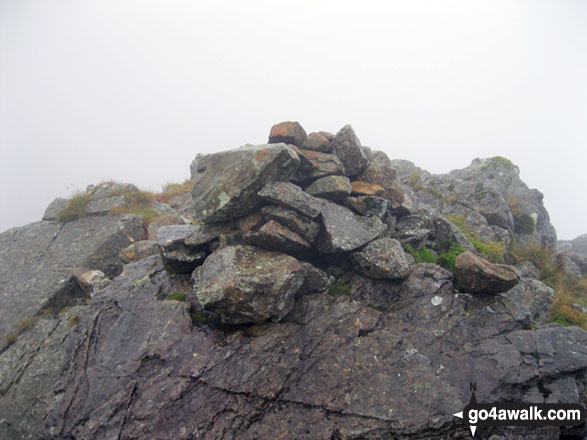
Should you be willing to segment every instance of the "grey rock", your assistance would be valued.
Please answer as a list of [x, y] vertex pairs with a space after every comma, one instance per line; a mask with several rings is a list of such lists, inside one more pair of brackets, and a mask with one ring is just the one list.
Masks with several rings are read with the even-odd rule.
[[94, 200], [90, 200], [85, 207], [85, 211], [87, 215], [101, 215], [110, 213], [113, 209], [120, 208], [125, 205], [127, 199], [123, 196], [112, 196]]
[[315, 218], [319, 216], [323, 205], [325, 201], [310, 195], [305, 192], [299, 187], [290, 183], [281, 182], [279, 183], [268, 184], [259, 192], [259, 196], [266, 201], [295, 211], [311, 218]]
[[291, 179], [293, 182], [305, 185], [314, 180], [323, 177], [333, 175], [341, 175], [345, 173], [342, 164], [336, 155], [323, 153], [301, 149], [294, 148], [301, 161], [298, 169], [294, 174]]
[[303, 190], [313, 196], [327, 199], [335, 201], [341, 200], [351, 194], [351, 187], [350, 180], [345, 176], [326, 176], [315, 181]]
[[493, 294], [505, 292], [515, 286], [519, 280], [518, 276], [512, 266], [494, 264], [470, 252], [466, 252], [457, 256], [455, 263], [455, 277], [460, 289], [465, 292], [472, 293], [476, 293]]
[[152, 240], [142, 240], [133, 243], [121, 250], [119, 256], [121, 261], [126, 264], [135, 261], [154, 255], [156, 255], [160, 252], [156, 241]]
[[107, 287], [111, 281], [102, 271], [85, 268], [76, 268], [71, 272], [82, 290], [87, 293], [89, 297], [93, 297], [93, 294]]
[[474, 246], [458, 228], [458, 227], [441, 214], [433, 219], [434, 223], [435, 240], [441, 250], [447, 252], [450, 248], [451, 244], [456, 242], [466, 250], [471, 252], [475, 251]]
[[529, 278], [534, 279], [538, 278], [539, 274], [539, 270], [534, 264], [529, 261], [521, 261], [515, 265], [516, 270], [518, 270], [521, 276], [525, 278]]
[[134, 192], [139, 191], [135, 185], [128, 183], [106, 182], [96, 185], [90, 185], [86, 188], [86, 192], [90, 194], [92, 200], [97, 200], [110, 197], [117, 196], [125, 192]]
[[354, 131], [350, 125], [346, 125], [338, 132], [332, 141], [333, 150], [343, 165], [344, 167], [345, 175], [350, 177], [361, 173], [368, 165], [368, 160], [363, 151], [359, 140]]
[[378, 279], [402, 279], [408, 277], [410, 270], [409, 265], [404, 251], [400, 243], [396, 240], [388, 238], [380, 238], [371, 242], [358, 251], [351, 253], [350, 258], [354, 268], [368, 277]]
[[413, 215], [408, 216], [399, 217], [396, 227], [396, 231], [394, 235], [402, 244], [408, 244], [415, 248], [420, 248], [421, 246], [432, 234], [434, 226], [431, 219], [427, 216]]
[[366, 216], [375, 216], [381, 219], [383, 219], [387, 213], [388, 201], [383, 198], [375, 196], [361, 196], [357, 197], [348, 197], [344, 199], [344, 206], [357, 212], [358, 214]]
[[370, 217], [358, 216], [348, 209], [334, 203], [329, 202], [325, 202], [321, 211], [321, 216], [323, 227], [318, 238], [318, 250], [323, 253], [333, 253], [351, 251], [356, 249], [364, 245], [378, 237], [387, 229], [386, 225], [377, 217]]
[[314, 291], [319, 291], [327, 285], [328, 276], [308, 263], [303, 263], [288, 255], [267, 251], [251, 246], [229, 246], [216, 251], [208, 257], [203, 265], [194, 274], [194, 290], [199, 304], [219, 314], [221, 321], [226, 324], [261, 323], [270, 319], [279, 321], [290, 311], [297, 296]]
[[199, 228], [195, 225], [188, 224], [186, 225], [177, 225], [163, 226], [159, 228], [158, 233], [157, 241], [163, 261], [167, 270], [176, 273], [189, 273], [193, 271], [197, 265], [201, 264], [207, 256], [207, 250], [200, 245], [187, 245], [185, 240]]
[[42, 218], [42, 220], [50, 221], [54, 221], [58, 219], [59, 213], [67, 207], [68, 201], [67, 199], [60, 198], [56, 198], [48, 205]]
[[156, 241], [159, 228], [162, 226], [177, 225], [182, 225], [187, 223], [181, 216], [177, 215], [168, 215], [163, 217], [155, 219], [149, 224], [147, 229], [148, 233], [148, 239]]
[[299, 235], [274, 220], [270, 220], [257, 231], [248, 233], [247, 238], [251, 243], [263, 248], [288, 253], [297, 253], [311, 250], [311, 245]]
[[274, 220], [287, 227], [287, 228], [301, 236], [304, 240], [310, 244], [313, 244], [319, 232], [320, 228], [319, 224], [308, 217], [292, 210], [277, 206], [269, 206], [263, 207], [261, 211], [263, 218], [267, 221]]
[[571, 240], [572, 248], [573, 246], [573, 251], [580, 254], [584, 256], [587, 256], [587, 234], [584, 234], [580, 236], [575, 238], [576, 239]]
[[397, 212], [410, 211], [409, 206], [404, 206], [405, 199], [404, 192], [399, 183], [396, 170], [385, 153], [380, 151], [376, 151], [372, 153], [372, 159], [367, 167], [362, 173], [357, 176], [357, 180], [380, 186], [384, 189], [382, 196], [390, 202], [390, 206]]
[[299, 159], [297, 155], [291, 148], [284, 144], [271, 144], [255, 146], [249, 145], [233, 150], [197, 157], [191, 165], [191, 174], [195, 184], [192, 194], [194, 219], [208, 223], [222, 222], [244, 216], [257, 210], [262, 206], [262, 200], [257, 194], [265, 184], [280, 181], [287, 181], [292, 173], [296, 170], [299, 164]]
[[326, 153], [330, 153], [331, 149], [330, 140], [322, 134], [318, 133], [310, 133], [307, 138], [305, 142], [303, 148], [314, 151]]
[[225, 223], [211, 224], [198, 224], [194, 225], [190, 232], [184, 239], [184, 244], [191, 247], [199, 248], [211, 242], [220, 236], [222, 232], [226, 232], [232, 229], [234, 225], [230, 222]]
[[169, 205], [168, 204], [155, 201], [155, 202], [152, 203], [152, 207], [156, 213], [160, 214], [177, 214], [177, 211], [174, 209]]

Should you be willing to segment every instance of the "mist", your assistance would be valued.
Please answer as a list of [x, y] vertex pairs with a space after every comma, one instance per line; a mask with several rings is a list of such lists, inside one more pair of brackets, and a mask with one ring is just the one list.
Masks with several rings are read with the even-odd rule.
[[406, 159], [431, 172], [440, 173], [467, 166], [475, 157], [505, 156], [519, 166], [522, 180], [541, 191], [559, 238], [570, 239], [586, 232], [587, 146], [587, 3], [581, 0], [547, 1], [351, 1], [243, 1], [213, 2], [173, 0], [162, 2], [138, 0], [89, 2], [65, 1], [1, 0], [0, 9], [0, 231], [41, 219], [45, 207], [56, 197], [69, 197], [72, 191], [108, 179], [130, 182], [146, 189], [159, 190], [163, 183], [189, 178], [189, 166], [196, 154], [235, 148], [246, 143], [266, 143], [271, 125], [284, 120], [298, 120], [308, 132], [322, 130], [334, 132], [350, 122], [364, 145], [385, 151], [391, 158]]

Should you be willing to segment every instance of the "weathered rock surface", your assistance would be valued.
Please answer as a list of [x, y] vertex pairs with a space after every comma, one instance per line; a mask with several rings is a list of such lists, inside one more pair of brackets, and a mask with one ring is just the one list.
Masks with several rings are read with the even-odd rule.
[[357, 215], [348, 209], [334, 203], [325, 202], [321, 210], [321, 216], [323, 227], [318, 238], [318, 250], [323, 253], [333, 253], [351, 251], [356, 249], [366, 244], [381, 235], [388, 228], [378, 217], [366, 217]]
[[455, 277], [459, 287], [463, 292], [474, 293], [495, 294], [504, 292], [512, 288], [518, 283], [519, 279], [513, 267], [499, 264], [494, 264], [470, 252], [466, 252], [457, 256], [455, 263]]
[[168, 215], [163, 217], [156, 219], [149, 224], [147, 228], [147, 239], [150, 240], [156, 241], [157, 237], [158, 231], [161, 226], [178, 225], [186, 224], [186, 222], [181, 216], [175, 215]]
[[152, 240], [142, 240], [133, 243], [121, 250], [119, 255], [122, 262], [126, 264], [137, 260], [145, 258], [149, 256], [158, 254], [159, 250], [158, 246], [156, 241]]
[[350, 257], [352, 263], [356, 270], [371, 278], [380, 279], [402, 279], [407, 277], [410, 271], [409, 264], [404, 251], [400, 243], [396, 240], [388, 238], [381, 238], [371, 242], [358, 251], [352, 253]]
[[353, 181], [351, 185], [352, 187], [352, 194], [356, 196], [382, 196], [385, 192], [384, 188], [378, 185], [365, 182], [361, 181]]
[[368, 165], [368, 159], [363, 151], [359, 140], [354, 131], [350, 125], [346, 125], [338, 132], [332, 141], [332, 146], [333, 150], [344, 166], [345, 175], [350, 177], [361, 173]]
[[386, 216], [388, 205], [388, 201], [384, 198], [373, 196], [360, 196], [358, 197], [347, 197], [344, 201], [344, 205], [361, 215], [368, 216], [376, 216], [382, 219]]
[[298, 146], [302, 146], [306, 142], [307, 134], [301, 125], [297, 122], [286, 121], [275, 125], [270, 129], [269, 142], [270, 144], [279, 143], [283, 143]]
[[159, 228], [157, 241], [163, 261], [167, 270], [176, 273], [191, 273], [195, 267], [203, 262], [207, 254], [206, 250], [200, 240], [195, 239], [193, 245], [187, 243], [188, 239], [199, 231], [199, 226], [195, 225], [187, 224], [185, 225], [177, 225], [163, 226]]
[[268, 184], [259, 192], [259, 196], [268, 202], [290, 209], [311, 218], [315, 218], [319, 216], [325, 201], [314, 197], [306, 193], [299, 187], [291, 183], [279, 182], [281, 183]]
[[321, 152], [326, 153], [330, 153], [331, 149], [330, 140], [322, 134], [313, 132], [309, 134], [304, 145], [304, 148], [309, 150]]
[[262, 208], [261, 212], [263, 217], [266, 221], [273, 220], [277, 221], [302, 237], [306, 241], [311, 244], [314, 242], [321, 228], [317, 222], [302, 214], [296, 213], [295, 211], [281, 207], [272, 205]]
[[316, 179], [327, 176], [334, 175], [342, 175], [344, 172], [343, 166], [339, 159], [335, 155], [300, 149], [294, 149], [298, 155], [301, 161], [298, 169], [294, 174], [291, 180], [295, 183], [306, 184]]
[[288, 253], [298, 253], [311, 250], [311, 245], [306, 240], [296, 233], [274, 220], [270, 220], [257, 231], [248, 234], [247, 237], [253, 244], [271, 250], [280, 251]]
[[231, 246], [220, 249], [209, 256], [201, 268], [194, 273], [194, 290], [199, 304], [217, 313], [224, 324], [262, 323], [270, 319], [279, 321], [292, 309], [296, 296], [322, 290], [327, 287], [328, 279], [326, 274], [309, 264], [301, 262], [290, 256], [280, 253], [267, 251], [251, 246]]
[[[469, 438], [468, 427], [451, 416], [469, 402], [469, 382], [477, 383], [477, 400], [484, 402], [531, 399], [536, 403], [548, 401], [540, 390], [565, 390], [568, 401], [578, 401], [582, 391], [582, 375], [587, 365], [587, 333], [575, 327], [548, 327], [535, 330], [522, 330], [523, 323], [512, 312], [516, 302], [501, 296], [453, 295], [449, 273], [434, 265], [416, 265], [405, 282], [363, 279], [370, 284], [350, 289], [354, 299], [363, 291], [388, 290], [393, 313], [384, 313], [348, 298], [319, 294], [302, 296], [285, 322], [267, 324], [226, 334], [207, 326], [192, 326], [186, 303], [156, 300], [158, 292], [170, 290], [168, 275], [149, 258], [127, 266], [125, 277], [118, 277], [80, 317], [79, 326], [65, 339], [70, 361], [63, 365], [63, 379], [55, 388], [63, 391], [43, 424], [46, 438], [152, 438], [165, 439], [214, 438], [237, 439], [272, 438], [297, 439], [418, 438], [422, 439]], [[480, 428], [477, 435], [482, 439], [486, 431]]]
[[192, 194], [193, 200], [193, 215], [196, 220], [210, 223], [221, 222], [244, 216], [257, 210], [261, 207], [262, 201], [257, 194], [265, 184], [280, 181], [287, 181], [292, 173], [296, 170], [299, 164], [299, 159], [297, 155], [291, 148], [284, 144], [270, 144], [257, 146], [247, 145], [238, 149], [197, 157], [191, 165], [191, 176], [195, 183]]
[[315, 181], [305, 189], [305, 192], [313, 196], [327, 199], [335, 201], [339, 201], [351, 194], [351, 184], [347, 176], [326, 176]]
[[57, 220], [60, 212], [64, 210], [68, 204], [68, 200], [63, 198], [56, 198], [48, 205], [43, 215], [42, 220], [53, 221]]

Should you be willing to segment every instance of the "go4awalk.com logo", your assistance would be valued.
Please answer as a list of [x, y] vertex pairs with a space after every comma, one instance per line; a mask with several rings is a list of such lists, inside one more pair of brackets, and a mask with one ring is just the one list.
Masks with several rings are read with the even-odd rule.
[[558, 404], [508, 403], [478, 403], [475, 396], [476, 384], [470, 384], [471, 396], [469, 403], [463, 410], [452, 415], [462, 419], [469, 424], [473, 438], [478, 426], [498, 426], [549, 427], [560, 426], [571, 427], [581, 425], [585, 422], [586, 409], [582, 404]]

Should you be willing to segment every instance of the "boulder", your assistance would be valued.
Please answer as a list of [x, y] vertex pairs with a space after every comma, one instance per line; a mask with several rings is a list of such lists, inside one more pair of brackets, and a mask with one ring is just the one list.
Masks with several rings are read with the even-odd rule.
[[257, 194], [265, 184], [280, 181], [287, 181], [292, 173], [296, 170], [299, 164], [299, 159], [297, 155], [291, 148], [284, 144], [271, 144], [255, 146], [249, 145], [233, 150], [196, 157], [191, 167], [191, 176], [195, 183], [192, 194], [194, 219], [208, 223], [216, 223], [238, 218], [258, 210], [262, 205], [262, 201]]
[[274, 220], [270, 220], [257, 231], [247, 233], [247, 239], [254, 244], [266, 249], [280, 251], [288, 253], [297, 253], [307, 251], [311, 249], [311, 245], [296, 233]]
[[107, 287], [111, 281], [102, 271], [89, 269], [87, 268], [80, 267], [73, 269], [72, 273], [82, 290], [91, 297], [97, 292]]
[[580, 236], [575, 238], [576, 239], [571, 240], [572, 248], [573, 252], [575, 252], [587, 257], [587, 234], [584, 234]]
[[304, 145], [304, 149], [325, 153], [329, 153], [333, 150], [331, 150], [330, 140], [322, 134], [313, 132], [309, 134]]
[[356, 196], [381, 196], [386, 192], [381, 186], [361, 181], [353, 181], [351, 184], [352, 190], [352, 194]]
[[186, 224], [186, 220], [180, 216], [176, 215], [168, 215], [163, 217], [155, 219], [150, 223], [147, 228], [147, 239], [149, 240], [156, 241], [159, 228], [162, 226], [179, 225]]
[[186, 244], [186, 240], [199, 229], [196, 225], [186, 224], [188, 225], [177, 225], [163, 226], [159, 228], [157, 241], [163, 261], [167, 270], [176, 273], [191, 273], [197, 265], [202, 263], [207, 254], [206, 249], [203, 247], [204, 243], [200, 243], [197, 239], [193, 242], [199, 244], [190, 245]]
[[264, 224], [264, 220], [260, 212], [256, 212], [249, 215], [238, 220], [237, 224], [240, 231], [244, 233], [257, 229]]
[[387, 213], [388, 201], [383, 198], [375, 196], [361, 196], [357, 197], [348, 197], [344, 199], [344, 205], [361, 215], [368, 216], [375, 216], [383, 219]]
[[50, 221], [54, 221], [58, 219], [59, 215], [67, 206], [69, 200], [62, 198], [56, 198], [48, 205], [43, 215], [42, 220]]
[[119, 255], [122, 262], [126, 264], [135, 261], [154, 255], [157, 255], [159, 251], [156, 241], [152, 240], [142, 240], [133, 243], [121, 250]]
[[202, 306], [217, 313], [223, 323], [230, 325], [249, 323], [262, 323], [268, 320], [279, 321], [292, 309], [296, 297], [310, 292], [323, 290], [329, 284], [327, 275], [310, 264], [301, 262], [291, 256], [276, 252], [271, 252], [252, 246], [229, 246], [216, 251], [209, 256], [201, 267], [193, 275], [195, 295]]
[[354, 268], [358, 271], [371, 278], [380, 279], [401, 279], [406, 278], [409, 274], [410, 270], [406, 255], [400, 243], [396, 240], [388, 238], [380, 238], [371, 242], [356, 252], [351, 253], [350, 258]]
[[335, 201], [340, 200], [350, 195], [351, 191], [351, 183], [347, 176], [326, 176], [315, 181], [303, 190], [313, 196], [327, 199]]
[[384, 152], [376, 151], [372, 155], [372, 159], [367, 167], [362, 173], [357, 176], [357, 180], [377, 185], [383, 188], [383, 192], [381, 196], [387, 199], [396, 210], [400, 210], [404, 203], [404, 192], [399, 183], [396, 170], [392, 165], [391, 161]]
[[519, 279], [514, 268], [506, 265], [494, 264], [470, 252], [466, 252], [457, 256], [455, 263], [455, 278], [460, 289], [464, 292], [471, 293], [496, 294], [508, 291], [518, 283]]
[[91, 200], [90, 200], [85, 207], [85, 211], [87, 215], [102, 215], [107, 214], [116, 209], [124, 206], [127, 202], [126, 197], [120, 195], [115, 196], [107, 197]]
[[403, 244], [408, 244], [415, 248], [420, 248], [423, 243], [433, 234], [433, 224], [430, 218], [426, 215], [411, 215], [405, 216], [399, 218], [396, 225], [396, 231], [393, 236], [398, 239]]
[[261, 211], [263, 218], [267, 221], [274, 220], [285, 226], [292, 231], [301, 236], [304, 240], [310, 244], [314, 242], [320, 229], [319, 224], [308, 217], [292, 210], [277, 206], [269, 206], [263, 207]]
[[368, 160], [363, 151], [359, 140], [354, 131], [350, 125], [346, 125], [338, 132], [332, 141], [332, 146], [333, 150], [344, 166], [345, 175], [351, 177], [361, 173], [369, 164]]
[[285, 121], [272, 126], [269, 137], [269, 144], [282, 143], [298, 146], [302, 146], [306, 142], [307, 134], [301, 125], [297, 122]]
[[387, 229], [386, 225], [377, 217], [370, 217], [358, 216], [348, 209], [342, 206], [329, 202], [325, 202], [321, 210], [321, 216], [323, 227], [318, 238], [318, 248], [319, 252], [328, 254], [340, 252], [345, 252], [354, 250], [364, 245], [378, 237]]
[[329, 154], [307, 150], [293, 148], [296, 152], [301, 160], [299, 168], [293, 175], [291, 180], [295, 183], [306, 184], [314, 180], [325, 176], [336, 175], [340, 175], [344, 174], [343, 165], [335, 154]]
[[323, 205], [325, 201], [310, 195], [305, 192], [299, 187], [290, 183], [281, 182], [279, 183], [268, 184], [259, 192], [259, 196], [266, 201], [295, 211], [311, 218], [315, 218], [319, 216]]

